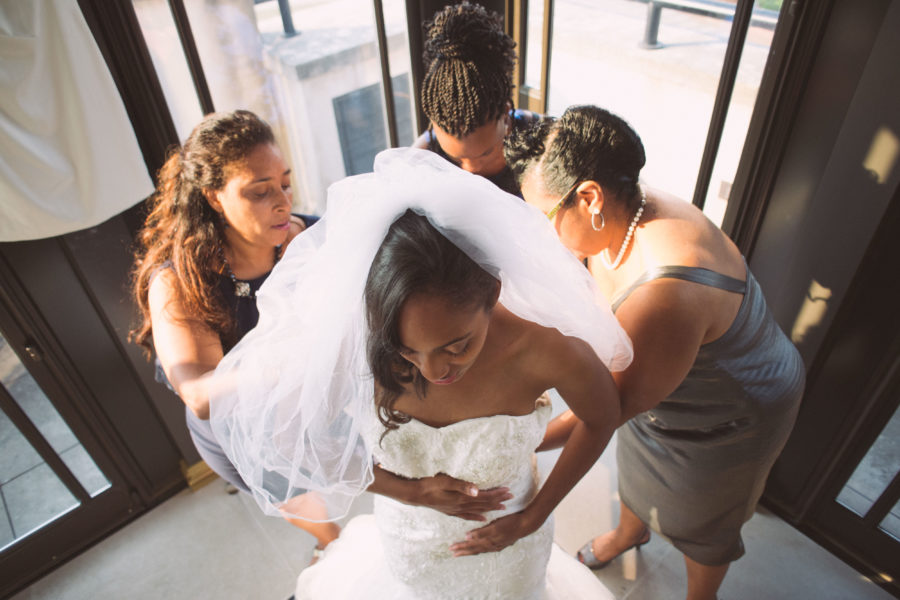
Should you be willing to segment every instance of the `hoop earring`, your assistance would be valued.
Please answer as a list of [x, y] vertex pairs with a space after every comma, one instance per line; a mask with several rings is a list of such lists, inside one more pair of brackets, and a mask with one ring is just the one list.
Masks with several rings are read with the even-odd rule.
[[[591, 225], [593, 230], [598, 232], [602, 230], [605, 226], [605, 220], [602, 212], [598, 211], [592, 213], [591, 220]], [[598, 215], [600, 216], [600, 226], [598, 227], [596, 226], [594, 217]]]

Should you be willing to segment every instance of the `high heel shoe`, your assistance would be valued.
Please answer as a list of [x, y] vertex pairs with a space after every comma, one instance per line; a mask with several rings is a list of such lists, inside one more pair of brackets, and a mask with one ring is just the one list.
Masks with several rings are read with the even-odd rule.
[[624, 550], [619, 554], [608, 560], [604, 561], [598, 560], [594, 554], [592, 547], [593, 543], [593, 539], [589, 541], [577, 552], [576, 556], [580, 562], [591, 569], [596, 570], [604, 568], [613, 560], [631, 548], [639, 549], [650, 541], [651, 534], [649, 529], [645, 529], [643, 534], [638, 541]]

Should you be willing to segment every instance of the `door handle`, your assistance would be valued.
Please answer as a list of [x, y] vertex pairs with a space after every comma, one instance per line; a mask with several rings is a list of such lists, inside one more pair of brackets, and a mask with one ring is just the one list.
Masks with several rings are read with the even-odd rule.
[[39, 346], [32, 340], [28, 340], [24, 346], [24, 350], [26, 354], [32, 361], [39, 362], [43, 359], [43, 353]]

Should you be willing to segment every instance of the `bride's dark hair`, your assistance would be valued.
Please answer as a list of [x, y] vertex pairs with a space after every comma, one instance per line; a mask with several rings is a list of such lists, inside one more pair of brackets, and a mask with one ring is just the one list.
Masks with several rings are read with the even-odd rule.
[[491, 307], [495, 297], [498, 281], [443, 235], [423, 216], [408, 209], [390, 228], [371, 265], [365, 287], [365, 298], [368, 330], [367, 359], [376, 383], [375, 399], [379, 420], [391, 431], [410, 418], [394, 410], [393, 405], [411, 383], [419, 397], [424, 397], [428, 383], [414, 366], [400, 356], [399, 322], [404, 304], [413, 295], [423, 293], [438, 295], [446, 299], [455, 307]]

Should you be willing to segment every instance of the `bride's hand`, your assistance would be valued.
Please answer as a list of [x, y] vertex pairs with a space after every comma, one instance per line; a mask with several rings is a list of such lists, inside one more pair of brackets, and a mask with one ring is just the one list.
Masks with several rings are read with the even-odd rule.
[[503, 502], [513, 497], [508, 488], [502, 487], [480, 490], [473, 484], [442, 474], [416, 480], [418, 491], [413, 503], [431, 508], [451, 516], [474, 521], [486, 521], [483, 513], [491, 511], [505, 509]]
[[499, 551], [512, 544], [519, 539], [537, 530], [541, 523], [534, 524], [524, 510], [500, 518], [483, 527], [471, 531], [466, 534], [466, 540], [451, 545], [450, 549], [454, 556], [464, 556]]

